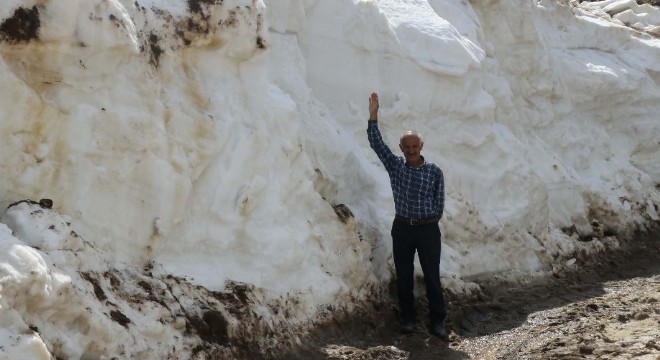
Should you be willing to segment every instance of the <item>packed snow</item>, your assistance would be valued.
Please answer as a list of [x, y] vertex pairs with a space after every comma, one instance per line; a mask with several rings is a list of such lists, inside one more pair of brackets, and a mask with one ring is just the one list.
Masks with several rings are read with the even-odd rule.
[[76, 0], [58, 1], [12, 0], [0, 4], [0, 79], [5, 89], [0, 100], [0, 206], [6, 210], [0, 221], [0, 359], [218, 358], [232, 353], [233, 338], [268, 352], [316, 323], [345, 313], [386, 291], [393, 273], [389, 231], [395, 211], [387, 174], [366, 142], [368, 94], [376, 90], [381, 98], [380, 127], [393, 150], [402, 131], [415, 128], [425, 136], [424, 156], [442, 167], [447, 182], [441, 272], [447, 292], [478, 293], [477, 277], [521, 278], [548, 274], [575, 265], [575, 255], [607, 251], [659, 219], [660, 195], [660, 9], [626, 0], [592, 2], [542, 1], [336, 0]]

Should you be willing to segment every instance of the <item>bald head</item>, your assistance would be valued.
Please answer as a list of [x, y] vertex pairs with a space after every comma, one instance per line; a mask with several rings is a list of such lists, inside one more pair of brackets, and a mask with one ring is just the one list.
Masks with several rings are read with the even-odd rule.
[[415, 131], [411, 130], [406, 130], [400, 137], [400, 144], [403, 142], [404, 138], [410, 137], [418, 139], [420, 143], [423, 143], [422, 135], [419, 133]]
[[400, 138], [400, 142], [399, 146], [405, 157], [407, 163], [412, 166], [417, 166], [421, 165], [423, 161], [421, 157], [421, 152], [423, 145], [422, 136], [418, 132], [409, 130], [403, 133]]

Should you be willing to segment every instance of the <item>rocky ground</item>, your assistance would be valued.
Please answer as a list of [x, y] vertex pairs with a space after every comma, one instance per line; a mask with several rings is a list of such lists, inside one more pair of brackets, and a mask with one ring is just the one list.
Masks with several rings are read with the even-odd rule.
[[635, 246], [604, 258], [580, 262], [575, 272], [559, 274], [552, 278], [515, 286], [483, 284], [484, 292], [478, 299], [469, 300], [456, 298], [450, 299], [450, 340], [446, 342], [429, 335], [424, 324], [419, 324], [416, 332], [410, 335], [403, 335], [398, 332], [394, 302], [385, 304], [361, 316], [334, 324], [330, 324], [304, 339], [296, 351], [284, 357], [289, 359], [384, 360], [425, 359], [637, 359], [660, 360], [660, 232], [654, 230], [653, 235], [640, 236]]

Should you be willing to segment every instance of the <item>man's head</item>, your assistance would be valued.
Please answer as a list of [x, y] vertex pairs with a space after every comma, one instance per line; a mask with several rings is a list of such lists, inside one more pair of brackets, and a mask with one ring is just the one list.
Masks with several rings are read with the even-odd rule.
[[405, 157], [407, 163], [411, 165], [419, 165], [421, 162], [421, 151], [423, 146], [422, 135], [414, 131], [409, 130], [403, 133], [400, 138], [400, 142], [399, 146]]

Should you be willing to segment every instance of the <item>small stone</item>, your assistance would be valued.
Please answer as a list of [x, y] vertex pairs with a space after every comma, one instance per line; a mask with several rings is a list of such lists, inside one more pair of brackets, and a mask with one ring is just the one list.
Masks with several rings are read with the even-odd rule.
[[53, 200], [45, 198], [39, 201], [39, 204], [44, 208], [51, 209], [53, 205]]
[[645, 344], [646, 348], [658, 350], [660, 351], [660, 345], [655, 342], [656, 341], [650, 340]]
[[612, 339], [607, 336], [604, 335], [602, 338], [603, 341], [607, 343], [615, 343], [616, 341]]
[[575, 264], [577, 259], [573, 258], [571, 259], [566, 262], [566, 266], [569, 267]]
[[641, 312], [636, 314], [635, 313], [634, 319], [637, 320], [643, 320], [649, 318], [649, 314]]
[[596, 311], [598, 311], [599, 308], [597, 304], [588, 304], [586, 307], [591, 310]]
[[628, 320], [628, 316], [624, 314], [619, 314], [617, 318], [619, 322], [623, 322], [622, 323], [627, 321]]
[[581, 345], [579, 348], [580, 355], [581, 354], [592, 354], [594, 351], [595, 350], [593, 346], [587, 345]]

